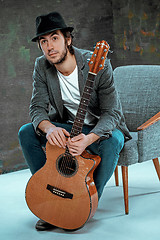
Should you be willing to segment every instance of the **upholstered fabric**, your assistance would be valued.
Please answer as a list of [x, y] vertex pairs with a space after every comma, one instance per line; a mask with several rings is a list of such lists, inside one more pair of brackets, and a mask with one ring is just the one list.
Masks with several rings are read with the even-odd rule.
[[160, 157], [160, 121], [158, 121], [147, 128], [143, 130], [138, 132], [138, 146], [139, 158], [139, 162], [141, 162], [145, 161], [159, 157]]
[[123, 111], [126, 121], [128, 127], [131, 132], [136, 130], [138, 126], [139, 126], [160, 111], [160, 96], [159, 92], [160, 86], [160, 66], [154, 65], [133, 65], [127, 66], [117, 67], [114, 71], [114, 76], [115, 84], [118, 90], [119, 95], [121, 100]]
[[159, 95], [160, 87], [160, 66], [154, 65], [133, 65], [127, 66], [117, 67], [114, 71], [114, 79], [117, 90], [122, 104], [123, 112], [125, 117], [126, 123], [131, 133], [132, 139], [126, 142], [124, 147], [121, 152], [119, 160], [118, 165], [124, 166], [128, 166], [132, 164], [149, 160], [160, 157], [160, 121], [157, 122], [145, 129], [137, 132], [137, 128], [149, 119], [160, 111], [160, 93]]
[[131, 132], [132, 139], [128, 141], [125, 143], [125, 147], [122, 150], [120, 154], [119, 160], [118, 161], [118, 165], [123, 166], [128, 166], [132, 164], [138, 163], [138, 148], [137, 144], [138, 140], [138, 133], [136, 132]]

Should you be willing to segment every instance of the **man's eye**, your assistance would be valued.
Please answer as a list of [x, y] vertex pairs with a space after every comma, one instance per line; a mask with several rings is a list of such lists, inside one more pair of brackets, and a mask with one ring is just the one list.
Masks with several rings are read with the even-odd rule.
[[51, 39], [56, 40], [57, 40], [57, 37], [55, 36]]
[[41, 43], [42, 44], [46, 43], [46, 40], [42, 40]]

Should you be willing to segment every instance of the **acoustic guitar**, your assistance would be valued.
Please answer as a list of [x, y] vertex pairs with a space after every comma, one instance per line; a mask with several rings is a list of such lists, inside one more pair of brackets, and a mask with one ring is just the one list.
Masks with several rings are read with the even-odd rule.
[[[79, 156], [74, 157], [70, 153], [67, 147], [65, 149], [54, 146], [47, 142], [46, 147], [46, 162], [44, 166], [32, 176], [28, 182], [26, 189], [26, 201], [29, 208], [37, 217], [51, 224], [63, 229], [74, 230], [81, 227], [95, 214], [98, 204], [98, 196], [95, 184], [93, 178], [94, 171], [100, 162], [100, 156], [89, 154], [86, 150]], [[94, 83], [95, 77], [100, 70], [104, 68], [105, 59], [109, 50], [109, 44], [103, 40], [97, 43], [93, 54], [89, 62], [89, 71], [88, 76], [77, 112], [70, 135], [71, 138], [81, 133], [83, 125]]]

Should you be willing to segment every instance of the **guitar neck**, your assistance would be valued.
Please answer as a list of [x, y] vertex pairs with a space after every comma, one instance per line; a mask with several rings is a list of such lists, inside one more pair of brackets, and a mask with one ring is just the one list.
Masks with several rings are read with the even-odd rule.
[[90, 98], [93, 88], [94, 81], [96, 74], [89, 72], [88, 76], [83, 92], [79, 106], [72, 128], [70, 136], [71, 138], [80, 134], [82, 131], [83, 126], [87, 110], [89, 103]]
[[73, 137], [79, 135], [82, 131], [83, 126], [86, 114], [90, 99], [91, 94], [93, 89], [94, 81], [95, 77], [100, 70], [104, 68], [104, 65], [105, 59], [109, 50], [109, 46], [107, 42], [103, 40], [96, 44], [96, 46], [91, 58], [88, 64], [89, 64], [89, 72], [88, 76], [84, 89], [79, 106], [72, 128], [70, 137], [72, 138]]

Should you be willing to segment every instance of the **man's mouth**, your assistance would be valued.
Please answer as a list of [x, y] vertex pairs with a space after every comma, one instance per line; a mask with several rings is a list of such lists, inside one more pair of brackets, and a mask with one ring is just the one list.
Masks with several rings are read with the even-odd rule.
[[57, 51], [53, 50], [55, 51], [51, 50], [48, 54], [50, 56], [54, 56], [59, 52]]

